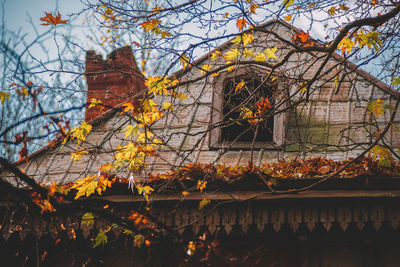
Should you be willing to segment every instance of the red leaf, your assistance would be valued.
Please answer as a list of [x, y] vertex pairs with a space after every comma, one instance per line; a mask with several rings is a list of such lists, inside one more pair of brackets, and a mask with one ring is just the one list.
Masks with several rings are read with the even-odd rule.
[[309, 36], [309, 32], [306, 33], [302, 31], [300, 33], [296, 33], [294, 36], [295, 38], [295, 42], [297, 42], [306, 43], [308, 40]]
[[237, 24], [237, 26], [240, 32], [241, 30], [242, 32], [243, 28], [246, 28], [247, 26], [246, 24], [249, 22], [245, 19], [240, 19], [242, 20], [238, 20], [236, 26]]
[[46, 22], [46, 23], [41, 24], [45, 26], [49, 25], [53, 25], [56, 26], [58, 24], [64, 24], [68, 22], [68, 20], [62, 20], [59, 11], [55, 18], [51, 13], [44, 12], [46, 16], [40, 18], [40, 20]]

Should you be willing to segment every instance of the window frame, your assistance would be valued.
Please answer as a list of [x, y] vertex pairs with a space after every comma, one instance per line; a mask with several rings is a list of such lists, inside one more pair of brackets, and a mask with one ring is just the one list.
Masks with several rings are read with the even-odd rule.
[[[260, 79], [265, 78], [267, 70], [263, 68], [251, 66], [245, 66], [234, 70], [230, 72], [226, 71], [220, 73], [220, 75], [214, 78], [212, 82], [212, 103], [210, 117], [209, 146], [210, 149], [219, 149], [223, 148], [238, 149], [251, 149], [252, 142], [237, 141], [233, 143], [230, 141], [222, 141], [221, 138], [222, 127], [217, 125], [223, 121], [224, 91], [226, 82], [234, 78], [241, 79], [245, 79], [251, 75], [257, 75]], [[279, 78], [277, 89], [278, 94], [275, 102], [279, 105], [279, 108], [274, 116], [273, 137], [273, 141], [254, 141], [254, 149], [262, 149], [277, 150], [281, 149], [284, 144], [286, 133], [287, 120], [286, 101], [281, 102], [286, 98], [283, 92], [285, 92], [286, 83], [285, 79]]]

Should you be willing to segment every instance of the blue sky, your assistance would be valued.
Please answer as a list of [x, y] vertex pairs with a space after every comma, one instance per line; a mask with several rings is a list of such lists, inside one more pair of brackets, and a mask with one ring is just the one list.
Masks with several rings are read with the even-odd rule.
[[63, 15], [70, 14], [70, 13], [79, 11], [83, 6], [80, 0], [66, 0], [62, 1], [50, 0], [5, 0], [5, 13], [6, 23], [8, 28], [14, 30], [23, 29], [29, 30], [26, 25], [30, 23], [29, 19], [29, 15], [31, 17], [34, 23], [38, 26], [41, 24], [40, 17], [44, 16], [44, 12], [53, 12], [57, 10]]

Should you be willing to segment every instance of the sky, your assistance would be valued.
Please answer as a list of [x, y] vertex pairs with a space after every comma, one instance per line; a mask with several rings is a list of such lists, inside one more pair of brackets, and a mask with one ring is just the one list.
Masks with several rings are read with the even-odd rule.
[[53, 12], [57, 10], [63, 15], [67, 15], [71, 13], [79, 11], [83, 6], [80, 0], [60, 0], [62, 1], [54, 0], [5, 0], [5, 16], [7, 27], [12, 30], [24, 29], [28, 30], [30, 29], [26, 28], [27, 23], [30, 23], [29, 16], [31, 17], [34, 23], [38, 26], [41, 24], [40, 17], [44, 16], [44, 12]]

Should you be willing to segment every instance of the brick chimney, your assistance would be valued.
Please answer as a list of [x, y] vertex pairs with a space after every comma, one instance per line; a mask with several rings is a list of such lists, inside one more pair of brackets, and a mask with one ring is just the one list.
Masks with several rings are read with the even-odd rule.
[[[85, 117], [85, 121], [91, 120], [97, 117], [106, 111], [117, 106], [122, 103], [129, 100], [134, 101], [137, 94], [141, 91], [145, 90], [145, 87], [141, 72], [138, 70], [131, 47], [126, 46], [115, 50], [107, 56], [107, 60], [103, 60], [102, 55], [96, 55], [94, 51], [88, 51], [86, 55], [86, 69], [85, 73], [87, 81], [87, 101]], [[89, 102], [93, 98], [101, 100], [106, 108], [102, 111], [95, 108], [88, 109]]]

